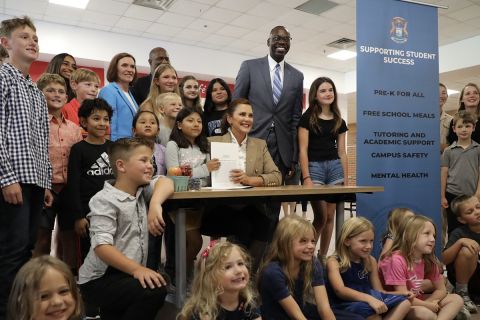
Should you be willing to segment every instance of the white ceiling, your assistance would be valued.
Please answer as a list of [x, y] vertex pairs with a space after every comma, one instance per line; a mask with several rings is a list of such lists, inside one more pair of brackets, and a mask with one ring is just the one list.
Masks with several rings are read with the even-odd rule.
[[[288, 57], [289, 61], [297, 64], [341, 72], [347, 72], [355, 69], [355, 59], [340, 61], [330, 59], [325, 56], [337, 50], [325, 45], [342, 37], [355, 39], [355, 12], [356, 0], [331, 0], [339, 5], [317, 16], [293, 9], [307, 0], [177, 0], [167, 12], [139, 6], [132, 4], [133, 0], [90, 0], [86, 10], [75, 9], [51, 4], [46, 0], [0, 0], [0, 12], [9, 15], [28, 15], [39, 20], [144, 37], [254, 56], [261, 56], [267, 52], [266, 39], [271, 28], [276, 25], [286, 25], [293, 39]], [[424, 0], [424, 1], [450, 7], [448, 10], [439, 9], [439, 44], [443, 45], [480, 35], [480, 0]], [[461, 70], [440, 78], [450, 87], [458, 90], [468, 81], [480, 82], [478, 69], [474, 72], [467, 70], [464, 75]]]
[[[356, 0], [332, 0], [340, 5], [317, 16], [293, 9], [307, 0], [177, 0], [167, 12], [139, 6], [132, 4], [133, 0], [90, 0], [86, 10], [82, 10], [49, 4], [47, 0], [0, 0], [0, 7], [3, 13], [11, 15], [31, 15], [34, 19], [145, 37], [256, 56], [264, 55], [266, 51], [266, 38], [273, 25], [285, 25], [291, 33], [293, 40], [288, 60], [297, 64], [343, 72], [355, 70], [355, 59], [344, 62], [330, 59], [325, 56], [336, 50], [325, 45], [344, 36], [355, 40], [355, 12]], [[428, 2], [449, 6], [448, 10], [439, 9], [439, 45], [451, 43], [480, 34], [480, 0], [428, 0]]]

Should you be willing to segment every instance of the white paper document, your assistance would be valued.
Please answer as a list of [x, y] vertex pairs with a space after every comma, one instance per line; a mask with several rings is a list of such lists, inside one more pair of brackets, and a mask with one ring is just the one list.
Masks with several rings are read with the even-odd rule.
[[234, 189], [243, 188], [247, 187], [237, 183], [233, 183], [230, 179], [230, 171], [234, 169], [238, 169], [238, 161], [239, 155], [238, 148], [235, 144], [231, 143], [215, 142], [211, 142], [211, 159], [217, 159], [221, 162], [219, 170], [212, 171], [212, 189]]

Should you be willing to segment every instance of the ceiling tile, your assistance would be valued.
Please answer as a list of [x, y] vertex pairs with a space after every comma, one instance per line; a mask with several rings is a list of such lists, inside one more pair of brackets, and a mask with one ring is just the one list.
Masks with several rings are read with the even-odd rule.
[[231, 25], [242, 27], [247, 26], [254, 29], [264, 26], [269, 24], [269, 20], [265, 18], [260, 17], [247, 14], [242, 15], [230, 22]]
[[184, 29], [178, 27], [165, 25], [156, 23], [154, 23], [144, 31], [147, 33], [154, 34], [164, 36], [170, 36], [170, 37], [174, 36], [182, 31]]
[[243, 36], [247, 33], [251, 31], [248, 29], [238, 27], [229, 25], [227, 25], [217, 30], [217, 32], [215, 33], [222, 35], [228, 36], [237, 37], [237, 38]]
[[[19, 0], [6, 0], [5, 4], [5, 8], [8, 9], [12, 9], [22, 11], [24, 16], [28, 10], [28, 16], [32, 14], [30, 13], [44, 14], [48, 6], [48, 2], [44, 1]], [[27, 7], [29, 9], [27, 10], [26, 9]]]
[[196, 2], [209, 5], [213, 5], [219, 0], [194, 0], [192, 1]]
[[170, 41], [172, 37], [168, 35], [155, 34], [146, 32], [142, 34], [142, 37], [147, 38], [155, 39], [157, 40]]
[[[241, 39], [237, 39], [228, 45], [227, 48], [231, 48], [236, 51], [236, 50], [240, 50], [245, 51], [250, 47], [256, 46], [257, 44], [251, 41]], [[268, 52], [268, 49], [265, 43], [265, 52]]]
[[244, 0], [240, 1], [236, 0], [220, 0], [216, 5], [217, 7], [229, 9], [234, 10], [241, 12], [246, 12], [254, 7], [259, 4], [262, 0]]
[[347, 22], [353, 19], [355, 19], [356, 11], [354, 8], [343, 5], [339, 5], [339, 6], [333, 8], [321, 14], [321, 16], [325, 17], [329, 19], [341, 22]]
[[128, 9], [129, 5], [129, 4], [111, 0], [90, 0], [88, 4], [86, 9], [89, 10], [102, 12], [104, 13], [108, 13], [116, 15], [123, 15], [124, 12]]
[[134, 30], [130, 28], [124, 28], [115, 26], [115, 27], [112, 28], [111, 31], [117, 33], [130, 35], [137, 36], [137, 37], [141, 35], [142, 32], [137, 30]]
[[44, 15], [42, 20], [46, 21], [60, 24], [64, 24], [73, 26], [77, 25], [79, 21], [79, 17], [75, 18], [73, 18], [69, 16], [58, 16]]
[[193, 29], [197, 31], [203, 32], [211, 34], [211, 33], [215, 33], [216, 31], [224, 26], [224, 24], [208, 20], [201, 18], [195, 20], [191, 23], [188, 26], [189, 29]]
[[133, 31], [142, 31], [142, 32], [152, 25], [152, 23], [148, 21], [136, 19], [129, 18], [125, 17], [121, 17], [117, 22], [115, 25], [115, 28], [129, 29]]
[[269, 35], [268, 32], [256, 31], [252, 31], [243, 36], [242, 39], [254, 42], [258, 44], [263, 43], [267, 44], [266, 43], [267, 39]]
[[[4, 12], [12, 17], [8, 17], [8, 19], [14, 17], [19, 17], [25, 15], [25, 11], [24, 10], [20, 10], [5, 8]], [[28, 16], [34, 20], [33, 22], [40, 21], [42, 20], [44, 15], [39, 13], [30, 12], [29, 11]]]
[[448, 17], [459, 20], [459, 21], [463, 21], [471, 19], [480, 17], [480, 10], [476, 10], [474, 9], [478, 6], [475, 6], [472, 5], [456, 11], [449, 14]]
[[297, 26], [319, 19], [319, 16], [307, 13], [297, 10], [290, 10], [276, 19], [278, 21], [282, 21], [281, 25], [285, 25], [285, 26], [289, 27], [293, 25], [297, 25]]
[[201, 17], [210, 20], [219, 22], [226, 23], [240, 16], [240, 13], [238, 12], [233, 11], [215, 7], [212, 7], [206, 11]]
[[77, 26], [88, 29], [92, 29], [106, 31], [110, 31], [112, 27], [107, 25], [103, 25], [95, 23], [89, 22], [80, 21], [77, 25]]
[[209, 36], [209, 34], [207, 33], [202, 32], [190, 29], [184, 29], [175, 36], [175, 38], [188, 39], [186, 40], [200, 41], [205, 38]]
[[163, 10], [150, 8], [136, 5], [132, 5], [125, 11], [124, 16], [137, 19], [150, 21], [154, 21], [160, 17], [164, 12]]
[[53, 17], [57, 16], [58, 17], [72, 18], [78, 20], [79, 20], [80, 16], [84, 12], [82, 9], [74, 8], [63, 6], [51, 4], [49, 4], [45, 12], [45, 16], [46, 15]]
[[86, 10], [82, 16], [81, 21], [81, 22], [85, 24], [90, 23], [107, 26], [114, 26], [120, 18], [120, 16], [119, 16], [97, 12], [87, 10], [87, 12]]
[[185, 27], [189, 25], [195, 18], [190, 16], [186, 16], [174, 13], [169, 12], [165, 12], [158, 20], [157, 18], [157, 22], [168, 25], [181, 27]]
[[201, 40], [201, 42], [203, 42], [220, 45], [221, 46], [225, 46], [231, 43], [236, 40], [236, 39], [232, 37], [228, 37], [219, 35], [211, 35]]
[[446, 6], [449, 8], [447, 9], [442, 9], [438, 11], [442, 14], [449, 14], [460, 9], [462, 9], [472, 4], [469, 0], [443, 0], [436, 3], [439, 5]]
[[319, 18], [312, 21], [306, 23], [302, 25], [303, 27], [319, 32], [321, 32], [335, 28], [342, 24], [341, 23], [333, 20], [322, 17], [319, 17]]
[[279, 6], [266, 2], [262, 2], [247, 12], [250, 14], [255, 16], [266, 17], [264, 18], [274, 19], [286, 13], [291, 9], [287, 7], [283, 6]]
[[198, 3], [187, 0], [177, 0], [168, 11], [191, 16], [198, 17], [204, 13], [209, 7], [208, 5]]
[[294, 8], [308, 1], [306, 0], [267, 0], [267, 2], [269, 2], [275, 5], [279, 5], [291, 8]]

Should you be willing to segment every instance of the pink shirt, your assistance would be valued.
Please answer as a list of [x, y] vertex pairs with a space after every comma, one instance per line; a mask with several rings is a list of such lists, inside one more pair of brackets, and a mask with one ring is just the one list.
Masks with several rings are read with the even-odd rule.
[[[61, 184], [65, 184], [67, 181], [67, 175], [68, 159], [70, 151], [72, 145], [82, 140], [81, 129], [74, 123], [66, 119], [62, 116], [62, 121], [58, 123], [57, 118], [50, 114], [48, 115], [50, 127], [49, 136], [49, 145], [48, 149], [50, 161], [52, 166], [52, 184], [56, 185]], [[54, 190], [58, 192], [60, 190]]]
[[384, 259], [379, 262], [379, 272], [382, 283], [387, 290], [394, 290], [392, 286], [399, 285], [406, 285], [407, 289], [410, 290], [416, 294], [418, 298], [423, 300], [424, 298], [421, 292], [421, 284], [424, 279], [428, 279], [433, 282], [441, 279], [438, 266], [435, 266], [433, 270], [427, 275], [425, 275], [425, 265], [423, 259], [421, 261], [414, 263], [413, 268], [409, 269], [407, 266], [407, 260], [397, 251], [390, 256]]

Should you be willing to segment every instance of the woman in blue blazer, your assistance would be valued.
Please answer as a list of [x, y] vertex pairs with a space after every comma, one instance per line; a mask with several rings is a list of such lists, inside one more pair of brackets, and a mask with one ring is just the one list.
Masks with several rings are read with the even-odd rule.
[[132, 124], [133, 118], [139, 108], [130, 90], [130, 85], [137, 77], [136, 65], [134, 57], [127, 53], [119, 53], [112, 58], [107, 71], [107, 79], [110, 83], [100, 90], [99, 97], [107, 101], [113, 110], [110, 126], [110, 139], [114, 141], [120, 138], [132, 136]]

